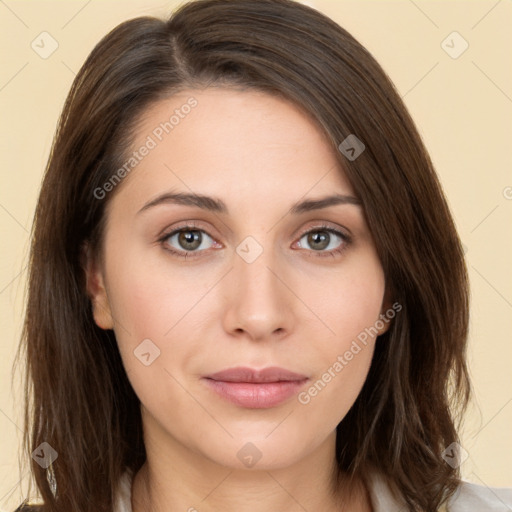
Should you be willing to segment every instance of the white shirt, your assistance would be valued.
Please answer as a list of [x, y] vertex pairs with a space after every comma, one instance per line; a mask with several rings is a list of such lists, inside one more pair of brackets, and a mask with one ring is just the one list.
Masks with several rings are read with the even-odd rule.
[[[443, 507], [439, 512], [512, 512], [512, 488], [490, 488], [464, 481], [454, 495], [448, 500], [447, 508]], [[384, 479], [377, 474], [373, 474], [370, 478], [369, 490], [374, 512], [405, 512], [404, 505], [393, 497]], [[121, 479], [119, 493], [116, 506], [113, 512], [132, 512], [131, 501], [131, 474], [127, 471]]]

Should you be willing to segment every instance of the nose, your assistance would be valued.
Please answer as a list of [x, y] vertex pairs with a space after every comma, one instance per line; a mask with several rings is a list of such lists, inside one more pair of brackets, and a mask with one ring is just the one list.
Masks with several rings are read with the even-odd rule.
[[247, 260], [235, 253], [233, 263], [233, 269], [226, 278], [224, 284], [223, 296], [225, 301], [223, 319], [223, 328], [230, 334], [240, 338], [247, 338], [254, 341], [276, 340], [284, 338], [291, 333], [292, 327], [297, 325], [296, 310], [296, 298], [289, 284], [290, 274], [283, 265], [279, 265], [273, 251], [265, 248], [260, 255], [253, 261]]

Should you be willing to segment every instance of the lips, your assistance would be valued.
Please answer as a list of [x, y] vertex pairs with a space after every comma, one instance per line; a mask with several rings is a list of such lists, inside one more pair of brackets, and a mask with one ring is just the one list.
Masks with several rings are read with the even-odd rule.
[[277, 367], [270, 367], [260, 370], [256, 370], [246, 367], [238, 367], [221, 371], [208, 376], [206, 377], [217, 381], [232, 382], [263, 383], [285, 381], [300, 381], [306, 379], [306, 376]]
[[307, 376], [277, 367], [270, 367], [260, 370], [244, 367], [236, 367], [211, 374], [202, 379], [208, 387], [223, 398], [239, 406], [247, 408], [267, 408], [274, 407], [284, 402], [299, 391], [309, 379]]

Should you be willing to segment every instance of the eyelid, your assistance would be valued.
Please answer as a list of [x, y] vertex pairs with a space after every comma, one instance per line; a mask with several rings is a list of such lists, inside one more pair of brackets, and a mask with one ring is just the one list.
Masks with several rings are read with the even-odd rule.
[[166, 227], [157, 235], [157, 240], [165, 239], [179, 231], [184, 230], [193, 230], [202, 231], [209, 235], [213, 239], [217, 238], [209, 233], [210, 227], [207, 227], [200, 222], [202, 221], [192, 220], [180, 222], [178, 224]]
[[350, 240], [352, 235], [349, 229], [339, 225], [331, 223], [332, 222], [321, 220], [316, 221], [312, 221], [308, 222], [308, 226], [306, 228], [302, 228], [296, 236], [301, 237], [308, 233], [312, 231], [322, 230], [333, 231], [339, 233], [344, 236], [348, 240]]

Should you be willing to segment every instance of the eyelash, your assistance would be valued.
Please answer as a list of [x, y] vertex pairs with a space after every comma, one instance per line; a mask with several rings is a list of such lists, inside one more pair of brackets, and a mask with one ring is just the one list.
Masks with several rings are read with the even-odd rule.
[[[352, 240], [348, 235], [329, 226], [325, 225], [319, 225], [300, 234], [299, 240], [310, 233], [323, 232], [331, 233], [340, 237], [343, 243], [336, 249], [328, 251], [318, 251], [310, 250], [316, 254], [312, 257], [327, 257], [329, 256], [334, 257], [340, 254], [346, 250], [347, 246], [351, 244]], [[204, 250], [188, 251], [178, 251], [165, 244], [169, 238], [181, 232], [194, 231], [199, 231], [205, 234], [213, 240], [215, 239], [203, 229], [191, 223], [189, 223], [164, 234], [157, 240], [163, 247], [167, 251], [178, 257], [186, 259], [191, 257], [196, 258], [195, 253], [199, 253], [204, 252]]]

